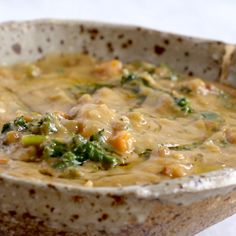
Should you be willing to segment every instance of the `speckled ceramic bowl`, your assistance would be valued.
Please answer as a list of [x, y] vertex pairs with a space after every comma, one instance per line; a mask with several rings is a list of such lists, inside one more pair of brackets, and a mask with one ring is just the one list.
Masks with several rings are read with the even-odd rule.
[[[87, 188], [75, 185], [57, 182], [49, 178], [46, 182], [39, 179], [18, 178], [4, 173], [0, 174], [0, 236], [55, 235], [136, 235], [182, 235], [192, 235], [236, 212], [236, 171], [231, 168], [197, 176], [193, 176], [162, 182], [156, 185], [134, 186], [119, 188]], [[102, 59], [117, 57], [124, 61], [135, 59], [141, 59], [156, 63], [166, 63], [178, 71], [212, 80], [220, 78], [222, 82], [228, 82], [235, 85], [236, 61], [235, 46], [218, 42], [186, 37], [133, 26], [123, 26], [89, 22], [80, 22], [46, 20], [41, 21], [0, 24], [0, 63], [12, 63], [37, 59], [48, 53], [83, 52]]]

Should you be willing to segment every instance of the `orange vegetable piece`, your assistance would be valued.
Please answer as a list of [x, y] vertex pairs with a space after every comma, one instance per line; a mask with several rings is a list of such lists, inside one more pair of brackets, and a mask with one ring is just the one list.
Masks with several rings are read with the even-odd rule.
[[122, 63], [118, 60], [115, 59], [110, 61], [104, 62], [96, 66], [95, 71], [100, 74], [108, 76], [116, 75], [117, 74], [121, 71], [122, 67]]
[[126, 131], [122, 131], [120, 132], [119, 132], [109, 140], [110, 144], [119, 152], [122, 153], [130, 151], [132, 148], [132, 144], [133, 142], [132, 137], [130, 133]]
[[6, 135], [5, 143], [8, 144], [10, 144], [16, 142], [20, 137], [19, 133], [15, 131], [9, 131]]

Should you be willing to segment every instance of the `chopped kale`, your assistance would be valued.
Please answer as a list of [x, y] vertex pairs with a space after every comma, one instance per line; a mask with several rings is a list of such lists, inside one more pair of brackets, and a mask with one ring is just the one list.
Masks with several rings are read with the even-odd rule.
[[202, 144], [203, 144], [204, 141], [198, 141], [200, 142], [195, 142], [188, 144], [180, 144], [174, 145], [170, 144], [162, 145], [167, 147], [171, 150], [182, 151], [187, 151], [192, 150], [196, 148]]
[[64, 153], [67, 152], [68, 149], [67, 144], [64, 143], [56, 140], [51, 140], [51, 141], [47, 143], [44, 147], [43, 152], [43, 156], [46, 160], [47, 159], [51, 157], [59, 157], [63, 156]]
[[11, 131], [11, 130], [15, 130], [20, 132], [25, 131], [27, 130], [29, 126], [27, 122], [25, 120], [23, 116], [19, 116], [21, 117], [17, 117], [14, 121], [8, 122], [3, 125], [1, 133], [5, 133]]
[[107, 169], [115, 166], [119, 164], [118, 158], [116, 157], [102, 145], [103, 141], [102, 142], [103, 130], [102, 130], [97, 133], [91, 136], [88, 140], [80, 135], [75, 135], [70, 142], [66, 143], [61, 142], [56, 140], [52, 140], [47, 143], [43, 148], [43, 158], [46, 160], [53, 160], [53, 166], [59, 166], [60, 168], [70, 166], [75, 166], [82, 165], [88, 160], [100, 163], [104, 169]]
[[39, 120], [38, 125], [39, 129], [41, 134], [49, 134], [57, 132], [57, 128], [55, 122], [56, 117], [54, 117], [54, 115], [50, 113], [47, 113]]
[[105, 142], [104, 133], [104, 129], [101, 130], [96, 133], [92, 135], [91, 134], [90, 141], [95, 141], [99, 143], [104, 143]]
[[207, 112], [201, 112], [201, 116], [205, 119], [210, 120], [217, 120], [221, 117], [220, 116], [218, 113], [209, 111], [205, 111]]
[[139, 157], [146, 159], [148, 159], [150, 156], [152, 152], [152, 149], [146, 149], [145, 151], [139, 154]]
[[14, 121], [9, 122], [5, 124], [4, 125], [2, 129], [2, 133], [9, 132], [7, 131], [14, 130], [20, 132], [46, 135], [57, 132], [57, 124], [56, 126], [57, 121], [57, 117], [54, 115], [50, 113], [46, 113], [46, 114], [39, 118], [38, 117], [30, 121], [26, 121], [24, 117], [24, 116], [17, 117]]
[[183, 111], [185, 113], [192, 113], [193, 111], [189, 104], [189, 101], [184, 97], [179, 98], [175, 97], [174, 99], [177, 106], [179, 106], [181, 111]]
[[19, 116], [21, 117], [17, 117], [14, 121], [15, 122], [13, 122], [18, 132], [19, 131], [23, 131], [27, 129], [28, 127], [28, 125], [23, 116]]
[[5, 133], [10, 131], [13, 130], [13, 126], [11, 122], [7, 122], [9, 123], [5, 123], [2, 128], [1, 133]]
[[75, 154], [69, 151], [67, 152], [65, 152], [59, 160], [58, 158], [56, 163], [54, 163], [53, 167], [59, 169], [65, 169], [67, 167], [78, 165], [82, 164], [80, 162], [79, 163]]
[[[132, 72], [125, 70], [122, 75], [121, 80], [120, 82], [122, 86], [127, 85], [127, 84], [132, 87], [128, 87], [132, 90], [135, 89], [136, 91], [137, 87], [139, 92], [140, 90], [140, 85], [145, 85], [143, 86], [152, 88], [149, 81], [144, 77], [142, 75], [138, 75]], [[134, 92], [136, 92], [135, 90]]]
[[130, 72], [126, 72], [126, 74], [125, 72], [121, 78], [121, 85], [123, 85], [130, 82], [138, 79], [137, 75], [135, 75], [135, 74]]

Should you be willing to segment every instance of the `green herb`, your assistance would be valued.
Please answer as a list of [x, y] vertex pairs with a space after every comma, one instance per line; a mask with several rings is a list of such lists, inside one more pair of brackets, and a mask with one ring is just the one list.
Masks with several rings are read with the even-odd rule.
[[13, 122], [18, 132], [19, 131], [23, 131], [27, 129], [28, 127], [28, 125], [23, 116], [19, 116], [21, 117], [17, 117], [14, 121], [15, 122]]
[[220, 115], [218, 113], [209, 111], [205, 111], [207, 112], [201, 112], [201, 116], [205, 119], [210, 120], [216, 120], [220, 118]]
[[[130, 88], [129, 86], [129, 89], [133, 90], [134, 88], [136, 93], [140, 91], [140, 85], [144, 85], [144, 86], [152, 88], [152, 87], [149, 82], [146, 78], [140, 75], [135, 74], [126, 70], [124, 70], [123, 75], [120, 82], [122, 86], [129, 84], [128, 85], [132, 87]], [[138, 91], [135, 90], [139, 89], [138, 90]]]
[[11, 131], [11, 130], [15, 130], [20, 132], [22, 131], [26, 131], [28, 128], [29, 127], [27, 122], [25, 120], [23, 116], [19, 116], [21, 117], [17, 117], [14, 121], [8, 122], [3, 125], [1, 133], [5, 133]]
[[44, 147], [43, 152], [43, 156], [46, 160], [47, 159], [51, 157], [62, 157], [65, 152], [67, 152], [68, 149], [67, 144], [64, 143], [57, 140], [51, 140], [51, 141], [47, 143]]
[[188, 100], [184, 97], [179, 98], [175, 97], [174, 99], [177, 106], [179, 106], [181, 111], [183, 111], [185, 113], [191, 113], [193, 112], [192, 108], [191, 108]]
[[78, 165], [82, 164], [78, 162], [77, 159], [76, 155], [73, 153], [69, 151], [65, 153], [64, 152], [63, 156], [54, 163], [53, 167], [59, 169], [65, 169], [66, 167]]
[[[83, 136], [77, 135], [73, 138], [73, 140], [74, 145], [72, 145], [73, 154], [74, 152], [78, 157], [82, 158], [81, 162], [88, 160], [101, 163], [105, 169], [116, 166], [119, 162], [118, 159], [105, 149], [100, 142], [101, 142], [101, 130], [100, 133], [92, 136], [92, 139], [90, 136], [90, 140], [87, 140], [82, 137]], [[95, 139], [98, 138], [97, 140]]]
[[123, 85], [130, 82], [138, 79], [137, 75], [133, 74], [135, 73], [128, 72], [124, 72], [123, 76], [121, 78], [121, 85]]
[[95, 134], [94, 134], [90, 137], [90, 141], [95, 141], [99, 143], [104, 143], [105, 141], [104, 133], [104, 129], [103, 129], [99, 131]]
[[165, 144], [161, 146], [165, 146], [167, 147], [171, 150], [183, 151], [187, 151], [192, 150], [196, 148], [202, 144], [203, 144], [204, 141], [198, 141], [200, 142], [195, 142], [188, 144], [181, 144], [183, 145], [175, 144], [177, 145], [173, 144]]
[[38, 125], [38, 127], [41, 134], [49, 134], [54, 133], [58, 131], [56, 125], [56, 118], [53, 114], [49, 113], [47, 113], [39, 120]]
[[107, 150], [105, 146], [103, 146], [104, 140], [103, 134], [104, 130], [102, 130], [97, 133], [91, 136], [88, 140], [80, 135], [75, 135], [70, 142], [66, 143], [61, 142], [57, 140], [51, 140], [46, 143], [43, 148], [43, 158], [47, 160], [53, 160], [53, 166], [59, 166], [60, 168], [64, 168], [70, 165], [74, 165], [76, 166], [81, 165], [88, 160], [100, 163], [104, 169], [107, 169], [115, 166], [119, 164], [118, 158], [114, 156], [111, 152]]
[[20, 132], [29, 132], [33, 134], [41, 134], [46, 135], [57, 132], [58, 128], [57, 127], [59, 123], [58, 119], [55, 115], [50, 113], [46, 113], [46, 114], [39, 118], [38, 117], [29, 122], [27, 122], [23, 116], [18, 117], [13, 121], [9, 122], [5, 124], [4, 125], [2, 129], [2, 133], [9, 132], [7, 131], [14, 130]]
[[152, 152], [152, 149], [146, 149], [145, 151], [139, 154], [139, 157], [146, 159], [148, 159], [150, 156]]
[[13, 126], [11, 122], [7, 122], [9, 123], [5, 123], [2, 128], [1, 133], [5, 133], [10, 131], [13, 130]]
[[156, 66], [150, 63], [145, 62], [138, 60], [134, 61], [130, 64], [136, 69], [138, 69], [149, 73], [152, 74], [155, 72]]

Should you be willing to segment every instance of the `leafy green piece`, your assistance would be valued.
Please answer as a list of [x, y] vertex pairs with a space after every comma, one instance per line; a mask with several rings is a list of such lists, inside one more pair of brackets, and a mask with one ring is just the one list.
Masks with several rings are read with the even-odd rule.
[[51, 141], [47, 143], [44, 147], [43, 152], [43, 156], [46, 160], [47, 159], [51, 157], [59, 157], [63, 156], [64, 153], [67, 152], [68, 146], [67, 148], [67, 144], [64, 143], [56, 140], [51, 140]]
[[24, 116], [17, 117], [14, 121], [9, 122], [5, 124], [4, 125], [1, 132], [4, 133], [13, 130], [20, 132], [25, 132], [35, 134], [41, 134], [46, 135], [57, 132], [58, 130], [57, 126], [59, 123], [59, 121], [55, 114], [50, 113], [46, 113], [46, 114], [40, 117], [41, 118], [36, 117], [31, 121], [26, 121], [24, 117]]
[[152, 88], [152, 87], [147, 79], [141, 75], [138, 75], [132, 72], [125, 70], [122, 75], [121, 80], [120, 82], [122, 86], [123, 86], [127, 84], [132, 87], [129, 89], [134, 89], [139, 91], [133, 91], [137, 93], [140, 91], [140, 85], [144, 85], [144, 86]]
[[53, 165], [54, 168], [61, 169], [65, 169], [67, 167], [76, 165], [80, 165], [81, 163], [78, 162], [77, 159], [76, 155], [73, 153], [69, 151], [67, 152], [65, 152], [61, 158], [56, 161]]
[[205, 119], [210, 120], [216, 120], [220, 118], [220, 115], [218, 113], [209, 111], [204, 111], [206, 112], [201, 112], [201, 116]]
[[139, 157], [146, 159], [148, 159], [150, 156], [152, 152], [152, 149], [146, 149], [145, 151], [139, 154]]
[[138, 79], [137, 75], [136, 75], [133, 73], [129, 72], [125, 72], [121, 78], [121, 83], [120, 81], [121, 85], [123, 85], [130, 82]]
[[202, 140], [200, 141], [187, 144], [161, 144], [160, 146], [168, 147], [170, 150], [183, 151], [187, 151], [192, 150], [196, 148], [202, 144], [203, 144], [205, 140]]
[[[90, 160], [96, 162], [100, 162], [103, 166], [105, 169], [116, 166], [119, 162], [118, 159], [105, 149], [100, 142], [101, 142], [101, 138], [102, 132], [101, 132], [95, 136], [95, 135], [89, 140], [84, 139], [81, 135], [77, 135], [73, 138], [73, 142], [74, 144], [72, 148], [74, 154], [75, 153], [81, 159], [82, 156], [82, 162], [88, 160]], [[96, 139], [97, 137], [97, 140], [93, 140]]]
[[184, 97], [179, 98], [175, 97], [174, 99], [177, 106], [179, 106], [181, 111], [185, 112], [186, 113], [191, 113], [193, 112], [192, 108], [191, 108], [188, 100]]
[[105, 142], [104, 133], [104, 129], [101, 130], [94, 134], [90, 137], [90, 141], [95, 141], [99, 143], [104, 143]]
[[136, 70], [138, 69], [150, 73], [148, 74], [153, 74], [155, 72], [156, 66], [153, 64], [146, 62], [138, 60], [134, 60], [136, 61], [132, 61], [131, 64]]
[[43, 148], [43, 158], [47, 160], [53, 159], [54, 166], [59, 166], [60, 168], [65, 167], [71, 165], [77, 165], [75, 166], [81, 165], [88, 160], [101, 163], [103, 168], [106, 169], [113, 167], [119, 164], [118, 158], [111, 154], [111, 152], [106, 149], [103, 145], [104, 143], [103, 138], [103, 134], [104, 130], [102, 130], [97, 133], [91, 136], [88, 140], [79, 134], [74, 136], [70, 142], [64, 143], [54, 139], [47, 142]]
[[53, 114], [49, 113], [47, 113], [39, 120], [38, 125], [39, 129], [41, 134], [49, 134], [54, 133], [58, 131], [55, 123], [57, 122], [55, 120], [56, 118]]
[[19, 116], [21, 117], [17, 117], [14, 121], [15, 122], [13, 122], [18, 132], [19, 131], [23, 131], [27, 129], [28, 129], [28, 125], [23, 116]]
[[2, 128], [1, 133], [5, 133], [10, 131], [13, 130], [13, 126], [11, 122], [7, 122], [9, 123], [5, 123]]

